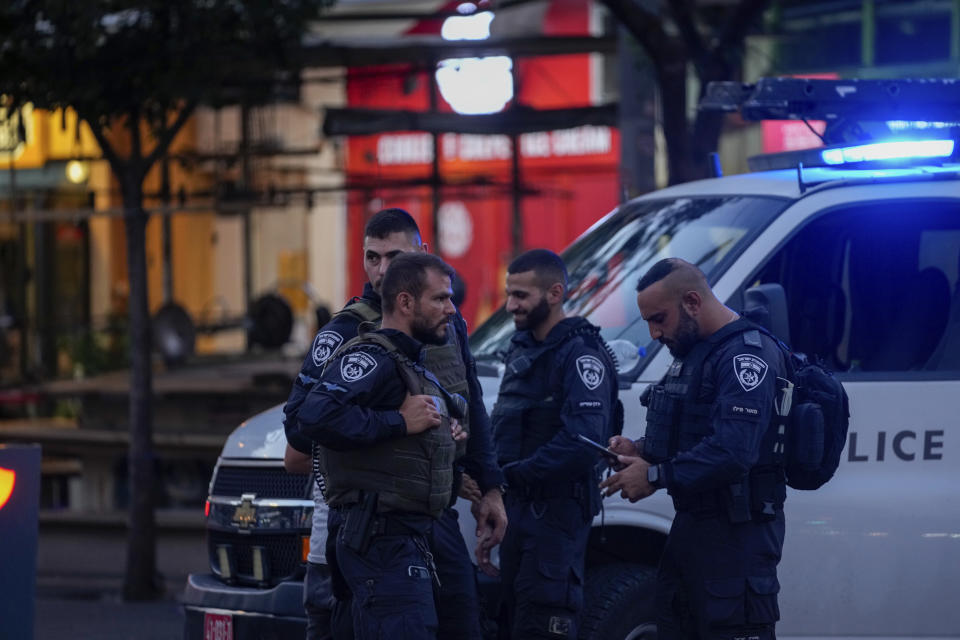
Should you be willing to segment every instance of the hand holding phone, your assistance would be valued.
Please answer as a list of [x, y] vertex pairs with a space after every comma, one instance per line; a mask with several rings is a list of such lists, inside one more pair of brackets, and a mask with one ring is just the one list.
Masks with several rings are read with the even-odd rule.
[[581, 434], [577, 434], [577, 438], [583, 443], [594, 449], [606, 457], [608, 461], [612, 465], [618, 463], [618, 454], [612, 451], [606, 447]]

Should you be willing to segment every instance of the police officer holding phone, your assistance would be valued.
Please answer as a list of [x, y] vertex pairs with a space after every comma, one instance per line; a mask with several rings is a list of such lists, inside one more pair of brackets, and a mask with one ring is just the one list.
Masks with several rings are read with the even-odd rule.
[[613, 431], [612, 424], [618, 416], [616, 367], [599, 334], [599, 329], [580, 317], [565, 317], [563, 307], [568, 277], [561, 257], [542, 248], [522, 254], [509, 265], [506, 281], [506, 311], [513, 314], [517, 330], [505, 359], [506, 369], [492, 416], [497, 451], [508, 483], [506, 498], [508, 528], [500, 549], [501, 580], [505, 605], [502, 623], [505, 638], [576, 638], [583, 601], [584, 556], [591, 523], [600, 506], [597, 466], [599, 455], [577, 436], [605, 442]]
[[784, 533], [785, 476], [782, 461], [782, 431], [777, 417], [778, 379], [785, 378], [786, 367], [781, 350], [771, 338], [721, 303], [710, 289], [701, 270], [683, 260], [669, 259], [657, 263], [639, 280], [637, 302], [652, 337], [665, 345], [676, 359], [661, 384], [650, 386], [642, 399], [648, 411], [645, 437], [636, 443], [618, 436], [609, 441], [623, 468], [602, 482], [608, 496], [617, 492], [634, 502], [666, 487], [677, 511], [661, 560], [656, 591], [658, 639], [734, 640], [739, 639], [773, 640], [778, 617], [776, 568], [781, 556]]

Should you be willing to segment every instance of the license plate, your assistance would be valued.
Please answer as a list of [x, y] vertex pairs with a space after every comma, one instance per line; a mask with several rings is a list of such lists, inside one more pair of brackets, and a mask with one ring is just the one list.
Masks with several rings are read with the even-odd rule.
[[224, 614], [204, 613], [204, 640], [233, 640], [232, 617], [230, 614]]

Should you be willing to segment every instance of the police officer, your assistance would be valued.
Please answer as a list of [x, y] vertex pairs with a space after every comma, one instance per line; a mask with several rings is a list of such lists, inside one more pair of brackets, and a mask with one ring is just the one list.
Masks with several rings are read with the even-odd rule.
[[539, 249], [524, 253], [509, 264], [506, 282], [506, 310], [513, 315], [517, 330], [505, 359], [506, 369], [492, 417], [497, 453], [508, 483], [506, 503], [509, 525], [499, 553], [504, 597], [504, 631], [514, 638], [576, 638], [583, 597], [584, 556], [590, 525], [600, 503], [596, 465], [598, 456], [577, 439], [578, 434], [603, 443], [609, 437], [617, 390], [615, 365], [595, 327], [580, 317], [565, 317], [563, 306], [568, 278], [562, 259], [551, 251]]
[[[400, 208], [380, 210], [365, 226], [363, 249], [364, 268], [368, 278], [362, 296], [354, 299], [318, 332], [284, 408], [288, 445], [284, 461], [288, 471], [306, 473], [311, 472], [311, 442], [297, 435], [295, 426], [301, 404], [318, 379], [327, 360], [343, 345], [357, 335], [360, 322], [380, 323], [381, 314], [380, 288], [386, 271], [393, 258], [407, 252], [425, 252], [427, 248], [412, 217]], [[427, 367], [438, 373], [447, 388], [469, 398], [469, 416], [463, 422], [470, 432], [470, 438], [458, 453], [458, 462], [476, 481], [475, 494], [462, 489], [461, 496], [473, 498], [479, 536], [485, 547], [477, 555], [489, 561], [489, 548], [499, 543], [507, 524], [500, 489], [504, 481], [495, 460], [488, 422], [474, 362], [467, 346], [466, 325], [457, 312], [452, 318], [446, 344], [426, 346]], [[441, 575], [445, 577], [440, 610], [440, 637], [479, 638], [479, 608], [472, 568], [458, 524], [456, 511], [449, 507], [444, 513], [439, 526], [433, 528], [432, 550]], [[326, 505], [315, 488], [315, 507], [304, 595], [308, 622], [307, 640], [330, 637], [331, 588], [340, 602], [350, 597], [336, 571], [334, 540], [327, 547], [327, 532], [336, 530], [340, 524], [337, 513], [333, 513], [328, 527]], [[335, 617], [336, 637], [350, 637], [349, 618], [344, 620]], [[327, 560], [333, 568], [333, 586]]]
[[299, 408], [297, 433], [318, 443], [327, 502], [343, 516], [336, 542], [337, 564], [352, 594], [352, 616], [355, 633], [361, 638], [435, 638], [438, 625], [433, 589], [442, 585], [429, 547], [433, 529], [451, 501], [457, 422], [466, 415], [466, 400], [445, 390], [436, 377], [422, 366], [423, 344], [445, 344], [449, 321], [456, 311], [450, 299], [452, 270], [435, 255], [409, 252], [394, 259], [382, 282], [383, 317], [381, 330], [363, 331], [328, 361], [320, 377]]
[[773, 640], [778, 614], [776, 569], [783, 545], [785, 484], [782, 463], [782, 433], [777, 415], [778, 381], [787, 369], [776, 342], [716, 299], [700, 269], [680, 259], [666, 259], [655, 264], [639, 281], [637, 303], [653, 337], [666, 346], [675, 359], [664, 379], [641, 398], [647, 408], [646, 436], [636, 443], [621, 437], [611, 438], [610, 448], [618, 452], [624, 468], [601, 483], [608, 496], [619, 490], [622, 496], [636, 502], [665, 487], [672, 497], [677, 513], [661, 558], [657, 592], [658, 638], [741, 639]]

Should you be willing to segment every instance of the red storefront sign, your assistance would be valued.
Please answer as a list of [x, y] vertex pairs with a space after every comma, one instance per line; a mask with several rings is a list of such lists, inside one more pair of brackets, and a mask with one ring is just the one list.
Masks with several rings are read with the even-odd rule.
[[[439, 170], [442, 182], [438, 220], [439, 242], [433, 236], [433, 198], [429, 186], [396, 187], [396, 181], [430, 179], [433, 160], [433, 137], [423, 132], [395, 132], [378, 135], [349, 137], [347, 155], [347, 179], [376, 185], [367, 192], [353, 192], [348, 204], [349, 291], [359, 292], [365, 280], [360, 249], [364, 222], [381, 207], [403, 207], [415, 217], [431, 249], [447, 260], [467, 283], [467, 299], [460, 309], [472, 327], [502, 303], [505, 268], [513, 256], [512, 142], [508, 135], [439, 134]], [[559, 252], [617, 203], [620, 134], [614, 127], [580, 126], [567, 129], [519, 135], [521, 185], [529, 190], [522, 199], [523, 248], [545, 247]], [[593, 93], [601, 66], [595, 56], [580, 54], [518, 59], [519, 95], [514, 98], [526, 106], [545, 109], [594, 105]], [[370, 108], [428, 110], [430, 79], [425, 73], [394, 67], [349, 70], [347, 93], [349, 106]], [[585, 35], [589, 33], [589, 3], [585, 0], [554, 0], [544, 15], [544, 34]], [[440, 29], [440, 24], [416, 26], [418, 33]], [[438, 95], [438, 109], [449, 113], [453, 109]]]

